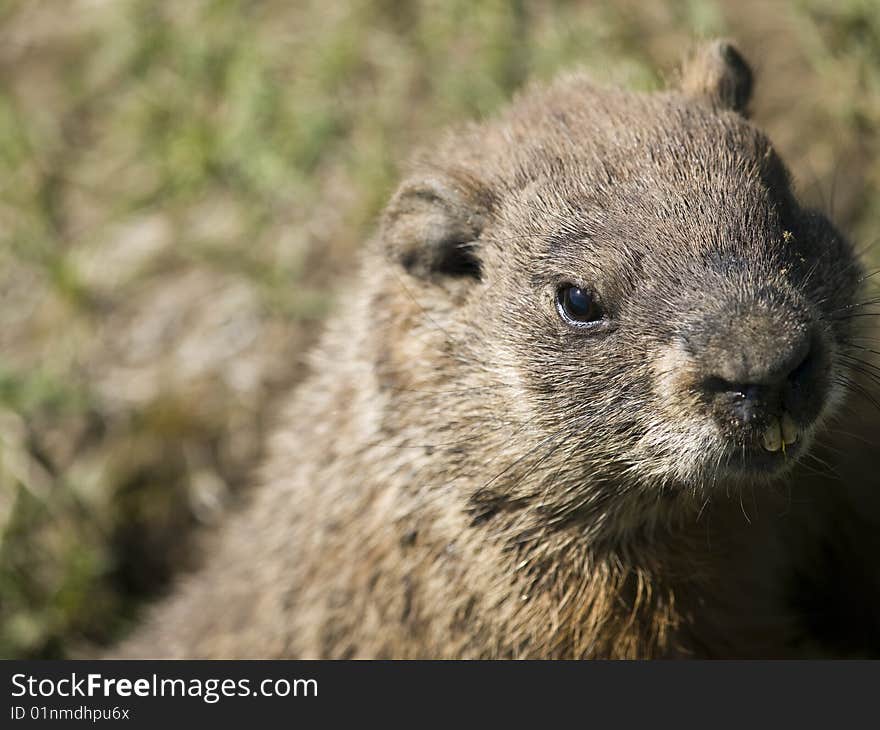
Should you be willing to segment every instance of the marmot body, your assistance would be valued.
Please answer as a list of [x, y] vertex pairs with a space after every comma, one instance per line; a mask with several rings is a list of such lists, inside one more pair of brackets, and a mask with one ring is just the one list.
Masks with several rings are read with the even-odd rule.
[[731, 45], [715, 42], [687, 64], [679, 89], [650, 95], [600, 88], [577, 74], [523, 94], [500, 119], [459, 130], [424, 158], [396, 194], [315, 355], [313, 373], [293, 395], [253, 502], [225, 528], [202, 571], [188, 577], [118, 654], [157, 657], [578, 657], [792, 656], [826, 645], [832, 651], [877, 649], [877, 513], [869, 501], [878, 484], [870, 443], [834, 432], [831, 418], [850, 402], [850, 422], [870, 438], [877, 418], [860, 391], [866, 342], [856, 339], [863, 273], [849, 244], [821, 214], [801, 207], [770, 141], [744, 117], [752, 73]]

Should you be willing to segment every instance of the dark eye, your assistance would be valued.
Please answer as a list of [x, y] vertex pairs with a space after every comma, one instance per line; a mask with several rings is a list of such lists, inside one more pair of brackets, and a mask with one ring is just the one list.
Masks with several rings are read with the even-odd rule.
[[598, 321], [603, 318], [603, 313], [590, 292], [572, 285], [564, 285], [557, 290], [557, 308], [562, 318], [567, 322], [578, 326]]

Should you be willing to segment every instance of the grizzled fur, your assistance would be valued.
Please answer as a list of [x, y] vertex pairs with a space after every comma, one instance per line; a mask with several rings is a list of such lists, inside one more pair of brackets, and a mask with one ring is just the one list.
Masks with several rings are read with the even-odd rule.
[[[220, 536], [203, 570], [189, 577], [117, 654], [161, 657], [565, 657], [776, 656], [877, 649], [877, 513], [869, 503], [878, 484], [869, 443], [835, 432], [830, 417], [859, 384], [852, 328], [862, 273], [849, 244], [821, 214], [801, 207], [772, 143], [744, 117], [753, 77], [734, 47], [718, 41], [703, 48], [684, 68], [679, 89], [647, 95], [600, 87], [578, 73], [524, 93], [499, 119], [459, 130], [424, 156], [397, 192], [314, 358], [314, 370], [289, 403], [258, 493]], [[765, 422], [737, 430], [728, 426], [702, 385], [710, 375], [732, 381], [769, 368], [801, 347], [810, 347], [810, 393], [792, 414], [804, 428], [796, 449], [783, 463], [752, 470], [743, 454]], [[590, 330], [575, 331], [557, 313], [555, 291], [568, 282], [593, 292], [606, 317]], [[862, 397], [850, 419], [869, 436], [877, 415]]]

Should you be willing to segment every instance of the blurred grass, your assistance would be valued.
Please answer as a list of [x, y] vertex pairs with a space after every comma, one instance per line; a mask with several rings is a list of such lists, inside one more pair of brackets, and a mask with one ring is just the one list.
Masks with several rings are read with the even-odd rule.
[[738, 38], [760, 73], [755, 115], [779, 144], [808, 198], [827, 208], [856, 239], [870, 245], [880, 234], [878, 139], [880, 116], [880, 9], [872, 0], [764, 2], [568, 2], [563, 0], [451, 2], [224, 0], [78, 0], [60, 5], [49, 0], [0, 2], [0, 606], [0, 657], [61, 656], [85, 643], [108, 641], [126, 626], [139, 602], [161, 589], [173, 568], [190, 563], [192, 527], [216, 521], [233, 501], [260, 455], [273, 404], [302, 374], [302, 355], [370, 228], [407, 156], [445, 125], [490, 114], [526, 81], [579, 63], [603, 80], [645, 88], [660, 86], [693, 40], [726, 33]]

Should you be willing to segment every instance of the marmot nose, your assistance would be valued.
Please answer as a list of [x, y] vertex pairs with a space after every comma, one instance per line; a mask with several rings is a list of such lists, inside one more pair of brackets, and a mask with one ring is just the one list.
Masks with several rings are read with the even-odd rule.
[[811, 337], [803, 337], [782, 350], [750, 358], [744, 353], [737, 353], [718, 362], [715, 372], [705, 377], [702, 384], [708, 395], [725, 399], [734, 415], [744, 423], [749, 423], [758, 415], [775, 416], [793, 408], [797, 399], [807, 397], [813, 362], [813, 346]]
[[810, 410], [809, 404], [817, 394], [820, 347], [815, 327], [808, 317], [790, 308], [767, 311], [750, 311], [702, 322], [692, 333], [688, 344], [701, 372], [700, 386], [704, 394], [717, 410], [718, 417], [729, 422], [731, 416], [743, 424], [780, 417], [787, 412], [796, 416]]
[[706, 377], [713, 390], [723, 389], [745, 394], [782, 386], [787, 382], [796, 381], [806, 368], [810, 360], [812, 348], [812, 338], [809, 332], [795, 338], [767, 338], [764, 343], [753, 342], [752, 347], [742, 342], [735, 350], [717, 353], [718, 359], [713, 363], [714, 371]]

